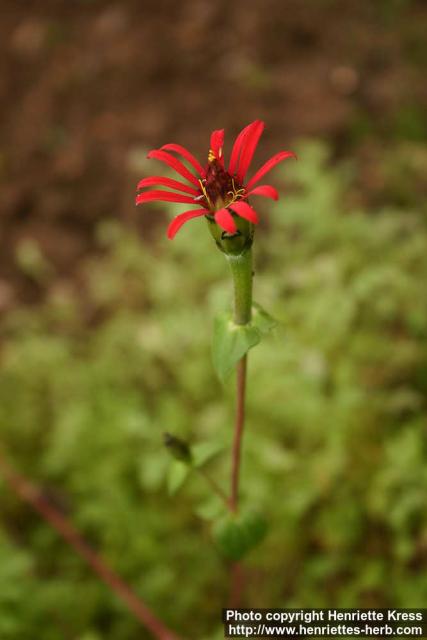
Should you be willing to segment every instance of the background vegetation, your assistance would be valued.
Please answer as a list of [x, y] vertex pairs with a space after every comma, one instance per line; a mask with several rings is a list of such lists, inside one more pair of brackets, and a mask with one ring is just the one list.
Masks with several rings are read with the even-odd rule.
[[[258, 41], [262, 69], [243, 68], [239, 100], [249, 91], [257, 117], [273, 118], [272, 134], [263, 149], [294, 148], [300, 159], [275, 172], [283, 196], [278, 204], [259, 203], [263, 221], [256, 237], [255, 299], [279, 320], [279, 328], [250, 354], [247, 433], [243, 469], [243, 500], [260, 508], [271, 525], [264, 543], [248, 557], [246, 603], [255, 606], [424, 606], [427, 598], [427, 449], [426, 445], [427, 327], [426, 123], [416, 80], [426, 53], [417, 36], [422, 8], [418, 2], [380, 2], [367, 32], [412, 43], [397, 69], [414, 82], [410, 104], [398, 100], [399, 89], [381, 76], [392, 98], [384, 119], [358, 100], [364, 91], [340, 95], [351, 111], [331, 133], [323, 122], [305, 138], [283, 140], [280, 96], [273, 97], [277, 70]], [[157, 207], [140, 213], [141, 224], [129, 219], [135, 179], [154, 170], [144, 159], [148, 142], [165, 143], [168, 126], [162, 126], [126, 144], [126, 195], [118, 178], [116, 198], [108, 205], [98, 192], [88, 198], [104, 215], [87, 221], [79, 213], [80, 179], [89, 190], [107, 179], [101, 175], [65, 179], [54, 172], [34, 208], [24, 206], [12, 189], [17, 159], [11, 146], [3, 167], [7, 250], [3, 257], [0, 398], [0, 441], [15, 465], [42, 486], [46, 496], [72, 519], [87, 538], [171, 626], [188, 638], [221, 639], [220, 612], [228, 593], [228, 570], [208, 533], [219, 506], [202, 482], [190, 476], [177, 494], [169, 495], [170, 461], [161, 441], [166, 430], [199, 445], [224, 447], [209, 464], [209, 472], [222, 484], [228, 476], [234, 385], [220, 386], [209, 359], [213, 316], [232, 298], [226, 262], [216, 250], [202, 220], [190, 222], [172, 243], [164, 239], [165, 220], [176, 208]], [[54, 532], [1, 484], [0, 575], [0, 639], [5, 640], [132, 640], [149, 636]], [[41, 239], [50, 222], [37, 208], [49, 195], [63, 213], [51, 224], [59, 254], [75, 231], [68, 208], [71, 192], [79, 249], [62, 260]], [[99, 2], [78, 2], [72, 15], [93, 25], [115, 7]], [[71, 163], [69, 141], [56, 137], [42, 162], [58, 163], [58, 148]], [[197, 141], [223, 122], [205, 120], [197, 128]], [[348, 60], [349, 65], [365, 88], [362, 62]], [[185, 144], [184, 130], [195, 130], [180, 114], [182, 134], [173, 138]], [[337, 25], [353, 10], [355, 22], [364, 16], [349, 3]], [[35, 169], [27, 193], [40, 194]], [[252, 115], [240, 109], [238, 124], [246, 124]], [[319, 12], [319, 4], [306, 2], [306, 11]], [[62, 46], [61, 31], [48, 47]], [[306, 117], [315, 112], [306, 95]], [[115, 182], [114, 166], [109, 168], [107, 182]], [[312, 46], [307, 39], [300, 47], [311, 54]], [[334, 2], [323, 2], [326, 17]], [[151, 20], [164, 19], [160, 7]], [[81, 102], [74, 88], [74, 105]], [[35, 167], [32, 148], [29, 168]], [[35, 8], [33, 22], [41, 19]]]

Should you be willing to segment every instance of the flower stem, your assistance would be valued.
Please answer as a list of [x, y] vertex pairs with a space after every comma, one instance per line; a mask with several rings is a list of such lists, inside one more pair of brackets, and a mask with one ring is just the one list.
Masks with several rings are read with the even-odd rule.
[[250, 322], [251, 318], [252, 304], [252, 281], [253, 277], [252, 268], [252, 252], [250, 249], [237, 256], [231, 255], [227, 256], [230, 266], [232, 274], [234, 286], [234, 322], [240, 325], [244, 325]]
[[232, 512], [237, 512], [238, 508], [241, 452], [243, 433], [244, 429], [245, 409], [246, 369], [247, 371], [247, 354], [237, 364], [236, 374], [237, 378], [237, 387], [235, 424], [233, 445], [232, 452], [231, 492], [230, 499], [230, 504]]
[[[245, 416], [245, 400], [247, 357], [246, 353], [238, 362], [236, 366], [236, 409], [234, 435], [232, 453], [230, 505], [234, 513], [238, 510], [241, 451]], [[238, 256], [228, 256], [233, 279], [234, 289], [234, 323], [244, 325], [250, 322], [252, 310], [252, 253], [250, 249]]]
[[[239, 486], [242, 444], [245, 418], [245, 403], [247, 360], [247, 353], [236, 364], [236, 407], [234, 433], [232, 451], [230, 506], [232, 512], [237, 513], [239, 505]], [[251, 321], [252, 307], [252, 282], [253, 278], [252, 265], [252, 253], [250, 249], [239, 256], [228, 256], [234, 284], [234, 323], [241, 325], [247, 324]], [[231, 589], [230, 600], [234, 606], [239, 606], [242, 590], [242, 567], [240, 562], [234, 562], [231, 568]]]
[[241, 596], [245, 577], [243, 572], [243, 568], [241, 562], [234, 562], [231, 568], [231, 587], [230, 591], [228, 607], [231, 608], [236, 608], [240, 607], [241, 603]]

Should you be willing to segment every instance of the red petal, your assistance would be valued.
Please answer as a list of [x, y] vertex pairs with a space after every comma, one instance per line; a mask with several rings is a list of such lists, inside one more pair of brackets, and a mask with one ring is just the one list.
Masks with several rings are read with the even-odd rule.
[[176, 202], [193, 204], [197, 204], [194, 199], [194, 198], [171, 192], [159, 190], [154, 190], [150, 191], [147, 191], [136, 196], [136, 202], [137, 205], [141, 204], [145, 202], [154, 201], [161, 201]]
[[212, 132], [210, 140], [210, 148], [213, 152], [216, 158], [221, 162], [222, 166], [224, 166], [223, 154], [224, 136], [224, 129], [220, 130], [216, 130]]
[[251, 132], [253, 128], [258, 126], [261, 121], [258, 120], [251, 123], [240, 132], [237, 137], [233, 146], [229, 166], [229, 173], [233, 175], [237, 172], [238, 168], [239, 158], [241, 154], [242, 148], [247, 135]]
[[240, 201], [230, 205], [230, 208], [234, 211], [241, 217], [246, 219], [255, 224], [257, 224], [259, 221], [257, 214], [253, 208], [246, 202]]
[[247, 130], [256, 123], [252, 123], [244, 128], [238, 135], [235, 141], [232, 149], [228, 171], [232, 175], [236, 173], [237, 166], [243, 141], [247, 133]]
[[237, 228], [232, 216], [227, 209], [224, 208], [219, 210], [215, 213], [215, 220], [217, 224], [229, 233], [233, 234], [237, 232]]
[[145, 187], [157, 185], [165, 186], [170, 188], [194, 195], [194, 196], [198, 196], [200, 192], [193, 188], [185, 184], [175, 180], [165, 177], [153, 176], [142, 179], [137, 185], [137, 189], [141, 189]]
[[204, 177], [205, 173], [203, 168], [196, 158], [185, 148], [180, 145], [171, 143], [162, 146], [160, 150], [168, 150], [173, 151], [179, 154], [190, 163], [201, 176]]
[[278, 201], [279, 197], [278, 191], [271, 185], [261, 185], [256, 187], [246, 195], [257, 195], [266, 197]]
[[241, 151], [237, 173], [237, 177], [240, 182], [243, 182], [245, 176], [248, 170], [265, 125], [262, 121], [256, 121], [248, 131], [243, 141]]
[[178, 173], [186, 179], [193, 184], [198, 187], [199, 183], [196, 177], [178, 160], [170, 154], [164, 151], [160, 150], [153, 150], [148, 153], [148, 158], [154, 158], [159, 160], [163, 162], [172, 168]]
[[246, 189], [249, 189], [257, 182], [268, 172], [275, 166], [282, 161], [290, 157], [292, 157], [296, 159], [296, 155], [292, 152], [288, 151], [283, 151], [278, 153], [268, 160], [255, 174], [246, 185]]
[[173, 239], [173, 238], [181, 227], [189, 220], [193, 218], [201, 216], [206, 214], [206, 209], [198, 209], [185, 212], [179, 215], [173, 219], [168, 228], [167, 235], [169, 239]]

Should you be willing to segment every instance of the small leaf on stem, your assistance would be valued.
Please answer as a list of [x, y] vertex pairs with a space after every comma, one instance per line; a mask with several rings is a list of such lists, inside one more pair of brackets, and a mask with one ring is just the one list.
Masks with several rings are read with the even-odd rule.
[[235, 365], [247, 352], [251, 348], [257, 344], [261, 338], [260, 331], [250, 323], [245, 325], [238, 325], [233, 322], [229, 313], [217, 317], [215, 321], [213, 341], [213, 361], [215, 369], [221, 381], [224, 382], [227, 377], [232, 371]]
[[237, 561], [241, 559], [264, 539], [267, 532], [267, 524], [265, 520], [259, 513], [251, 511], [239, 514], [229, 514], [217, 522], [213, 530], [213, 534], [219, 550], [223, 556], [230, 560]]
[[224, 447], [220, 443], [206, 442], [202, 442], [204, 443], [197, 444], [191, 447], [191, 451], [192, 455], [193, 463], [196, 468], [200, 468], [206, 464], [220, 453], [222, 452]]
[[168, 471], [167, 482], [168, 491], [171, 496], [175, 495], [185, 482], [192, 468], [180, 461], [174, 460], [171, 464]]
[[196, 507], [195, 512], [197, 516], [206, 521], [213, 521], [217, 520], [227, 513], [223, 502], [218, 495], [212, 494]]
[[278, 322], [267, 312], [257, 303], [254, 302], [252, 310], [252, 324], [259, 329], [262, 335], [266, 335], [277, 326]]
[[213, 342], [213, 362], [216, 372], [223, 383], [233, 370], [236, 364], [250, 349], [258, 344], [261, 340], [262, 336], [270, 332], [278, 323], [259, 305], [255, 303], [253, 306], [251, 322], [241, 325], [234, 322], [230, 313], [223, 313], [215, 319]]

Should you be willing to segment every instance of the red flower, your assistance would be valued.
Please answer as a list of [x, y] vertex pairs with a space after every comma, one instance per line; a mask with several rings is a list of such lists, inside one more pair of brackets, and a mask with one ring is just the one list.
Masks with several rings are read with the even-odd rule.
[[[223, 152], [224, 130], [214, 131], [211, 135], [207, 166], [203, 167], [188, 150], [177, 144], [166, 144], [158, 150], [149, 151], [148, 157], [157, 159], [174, 169], [181, 177], [185, 179], [186, 183], [165, 177], [154, 176], [142, 179], [137, 186], [138, 190], [160, 185], [175, 191], [167, 191], [154, 189], [141, 192], [136, 199], [136, 205], [155, 200], [190, 204], [199, 208], [182, 213], [173, 219], [168, 229], [168, 236], [171, 240], [183, 224], [190, 219], [204, 215], [213, 217], [218, 225], [229, 234], [234, 234], [238, 231], [232, 214], [237, 215], [255, 224], [258, 224], [258, 215], [248, 202], [248, 196], [257, 195], [278, 200], [278, 193], [275, 188], [269, 185], [255, 186], [265, 174], [280, 162], [290, 157], [296, 157], [294, 153], [282, 150], [271, 158], [245, 183], [245, 178], [264, 127], [264, 122], [256, 120], [241, 131], [234, 143], [228, 168], [225, 168]], [[192, 166], [191, 171], [179, 160], [173, 154], [180, 156]]]

